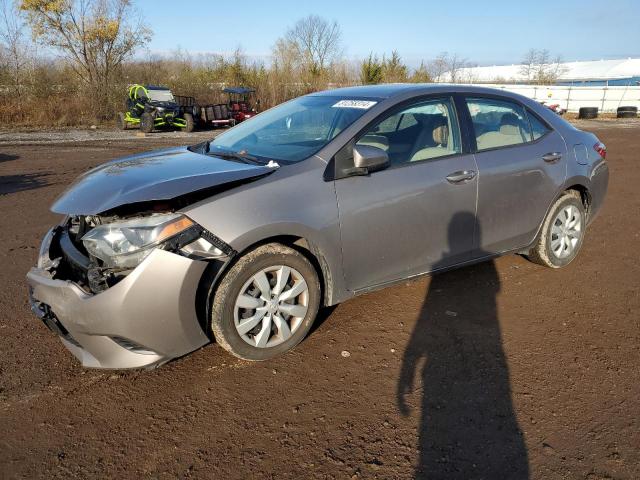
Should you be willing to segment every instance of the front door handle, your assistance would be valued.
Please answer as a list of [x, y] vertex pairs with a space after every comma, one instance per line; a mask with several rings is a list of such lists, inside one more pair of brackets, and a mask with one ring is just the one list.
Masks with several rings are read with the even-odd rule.
[[447, 181], [453, 184], [457, 184], [466, 182], [472, 180], [476, 176], [476, 172], [472, 170], [464, 170], [460, 171], [454, 172], [446, 176]]
[[555, 163], [559, 161], [562, 157], [562, 154], [558, 152], [551, 152], [542, 156], [542, 158], [545, 162], [550, 163]]

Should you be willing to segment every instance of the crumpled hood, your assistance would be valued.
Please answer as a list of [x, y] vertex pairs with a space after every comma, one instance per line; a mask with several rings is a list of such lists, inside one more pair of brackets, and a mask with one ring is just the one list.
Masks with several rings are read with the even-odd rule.
[[71, 215], [96, 215], [123, 205], [156, 200], [170, 200], [186, 194], [232, 182], [258, 177], [273, 172], [275, 168], [245, 164], [192, 152], [185, 147], [179, 147], [129, 156], [106, 163], [87, 172], [78, 178], [56, 201], [51, 208], [53, 212]]

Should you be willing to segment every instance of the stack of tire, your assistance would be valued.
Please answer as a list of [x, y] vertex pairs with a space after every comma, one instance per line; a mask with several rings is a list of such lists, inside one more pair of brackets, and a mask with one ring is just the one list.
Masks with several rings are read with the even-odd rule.
[[631, 106], [622, 106], [617, 109], [617, 118], [637, 118], [638, 108], [639, 107]]
[[598, 117], [598, 108], [596, 107], [581, 107], [579, 110], [578, 118], [581, 119], [594, 119]]

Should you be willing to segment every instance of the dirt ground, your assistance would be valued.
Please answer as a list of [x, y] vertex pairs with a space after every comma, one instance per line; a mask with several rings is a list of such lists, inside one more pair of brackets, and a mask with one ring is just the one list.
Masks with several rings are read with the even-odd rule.
[[125, 478], [308, 479], [338, 478], [631, 479], [640, 478], [640, 193], [640, 125], [611, 122], [584, 123], [608, 145], [611, 179], [605, 208], [590, 228], [580, 257], [566, 269], [552, 272], [515, 255], [359, 297], [322, 313], [323, 319], [307, 340], [291, 353], [266, 363], [248, 363], [235, 359], [213, 344], [153, 371], [100, 371], [83, 369], [61, 343], [29, 312], [24, 275], [36, 260], [40, 238], [57, 217], [47, 209], [57, 195], [81, 172], [113, 157], [165, 145], [194, 142], [190, 136], [91, 138], [73, 143], [53, 143], [32, 138], [0, 138], [0, 410], [0, 478]]

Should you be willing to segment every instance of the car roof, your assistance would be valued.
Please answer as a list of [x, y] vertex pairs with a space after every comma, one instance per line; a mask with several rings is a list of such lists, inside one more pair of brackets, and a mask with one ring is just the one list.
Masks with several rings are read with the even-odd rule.
[[418, 95], [424, 94], [460, 92], [461, 93], [496, 94], [508, 97], [515, 97], [516, 95], [501, 89], [455, 84], [442, 84], [444, 83], [432, 84], [394, 83], [396, 84], [385, 84], [358, 86], [340, 88], [318, 92], [309, 95], [314, 96], [362, 97], [370, 98], [385, 99], [408, 93]]

